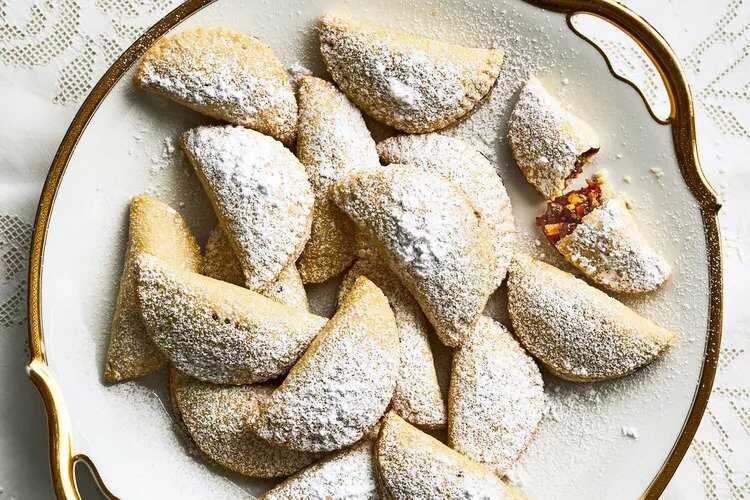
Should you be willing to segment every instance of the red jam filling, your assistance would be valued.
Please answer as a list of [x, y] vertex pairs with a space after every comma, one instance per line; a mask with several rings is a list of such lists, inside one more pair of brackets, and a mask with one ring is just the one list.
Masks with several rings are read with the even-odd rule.
[[602, 187], [601, 180], [595, 177], [587, 179], [587, 186], [581, 189], [572, 191], [548, 202], [546, 212], [536, 219], [536, 223], [542, 230], [550, 243], [554, 246], [559, 240], [573, 232], [584, 216], [602, 204]]

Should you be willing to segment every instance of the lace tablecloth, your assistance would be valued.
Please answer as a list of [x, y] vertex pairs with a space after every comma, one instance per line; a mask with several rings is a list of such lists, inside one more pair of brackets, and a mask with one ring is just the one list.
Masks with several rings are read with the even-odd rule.
[[[27, 258], [34, 213], [41, 186], [55, 150], [80, 102], [111, 62], [154, 21], [177, 4], [177, 0], [0, 0], [0, 94], [4, 114], [0, 130], [0, 500], [47, 498], [52, 496], [46, 457], [47, 440], [41, 401], [25, 375], [26, 317], [25, 309]], [[750, 377], [746, 374], [750, 359], [750, 286], [750, 266], [745, 265], [746, 252], [750, 249], [750, 220], [741, 206], [750, 191], [750, 173], [745, 156], [750, 149], [750, 3], [741, 0], [681, 1], [630, 0], [625, 3], [649, 20], [670, 42], [682, 61], [696, 99], [699, 144], [704, 170], [725, 204], [720, 214], [726, 279], [724, 336], [718, 373], [708, 409], [692, 446], [665, 494], [665, 498], [750, 499]], [[597, 35], [618, 69], [630, 74], [655, 101], [659, 101], [658, 89], [642, 54], [626, 43]]]

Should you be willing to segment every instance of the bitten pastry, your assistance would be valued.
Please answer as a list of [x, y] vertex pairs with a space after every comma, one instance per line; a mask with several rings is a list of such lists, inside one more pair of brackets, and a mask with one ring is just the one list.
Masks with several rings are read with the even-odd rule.
[[[205, 247], [202, 274], [218, 280], [225, 281], [240, 286], [244, 286], [244, 276], [238, 260], [234, 254], [231, 244], [219, 226], [212, 230], [209, 236]], [[264, 291], [263, 295], [287, 305], [305, 310], [309, 310], [307, 295], [299, 273], [295, 265], [288, 265], [280, 274], [275, 282]]]
[[379, 500], [379, 496], [372, 454], [373, 441], [366, 440], [349, 449], [343, 450], [313, 465], [289, 478], [262, 496], [260, 500], [281, 500], [298, 499], [321, 500], [340, 499], [363, 500]]
[[341, 286], [340, 297], [345, 297], [359, 276], [365, 276], [381, 289], [387, 298], [394, 315], [400, 339], [401, 357], [397, 383], [391, 404], [391, 408], [412, 424], [427, 429], [443, 428], [446, 423], [446, 408], [439, 386], [429, 340], [429, 324], [418, 304], [401, 282], [389, 269], [372, 258], [360, 258], [348, 272]]
[[489, 469], [477, 463], [409, 424], [393, 412], [389, 412], [385, 418], [376, 444], [375, 453], [376, 468], [384, 497], [394, 499], [472, 498], [491, 499], [513, 499], [513, 492]]
[[130, 205], [129, 228], [129, 240], [115, 308], [108, 347], [105, 360], [104, 379], [110, 382], [118, 382], [143, 376], [162, 367], [165, 362], [159, 350], [148, 337], [141, 315], [136, 290], [134, 267], [134, 261], [139, 254], [146, 253], [157, 256], [171, 265], [197, 272], [201, 265], [200, 247], [180, 214], [164, 203], [148, 195], [141, 195], [133, 198]]
[[462, 118], [489, 92], [500, 72], [503, 61], [503, 51], [499, 49], [468, 48], [382, 27], [366, 22], [361, 22], [327, 14], [319, 20], [320, 47], [324, 62], [334, 81], [360, 109], [381, 122], [409, 133], [424, 133], [444, 128]]
[[160, 38], [145, 54], [135, 73], [134, 81], [137, 86], [168, 98], [203, 114], [238, 125], [248, 127], [269, 135], [286, 144], [291, 144], [295, 139], [297, 118], [297, 105], [292, 84], [286, 71], [271, 49], [256, 38], [225, 28], [196, 28]]
[[642, 317], [621, 303], [581, 280], [548, 264], [520, 255], [515, 255], [509, 269], [508, 289], [509, 311], [516, 336], [526, 349], [552, 372], [562, 378], [573, 381], [595, 381], [622, 377], [651, 362], [668, 349], [677, 335]]
[[500, 478], [508, 472], [531, 441], [545, 410], [545, 399], [541, 374], [533, 359], [525, 352], [504, 326], [483, 315], [474, 332], [454, 354], [448, 406], [448, 443], [454, 449], [495, 471]]
[[299, 129], [297, 141], [297, 156], [307, 171], [315, 194], [315, 202], [310, 238], [296, 264], [305, 283], [320, 283], [341, 272], [353, 262], [356, 249], [354, 242], [355, 225], [336, 207], [330, 197], [330, 192], [334, 183], [355, 170], [380, 168], [374, 142], [359, 110], [333, 84], [311, 76], [302, 76], [299, 80]]
[[377, 246], [391, 269], [397, 274], [419, 303], [444, 344], [457, 347], [473, 329], [489, 296], [495, 288], [495, 259], [492, 250], [491, 237], [486, 225], [481, 223], [466, 195], [443, 177], [409, 166], [391, 165], [378, 171], [357, 173], [338, 183], [334, 196], [336, 202], [355, 222]]
[[596, 283], [614, 292], [627, 293], [641, 293], [653, 291], [664, 283], [671, 273], [671, 267], [643, 237], [624, 201], [609, 190], [603, 173], [599, 173], [588, 179], [586, 188], [572, 191], [547, 203], [547, 211], [537, 219], [537, 223], [542, 229], [549, 242], [570, 262]]
[[389, 138], [379, 143], [377, 147], [381, 160], [386, 164], [392, 163], [413, 165], [423, 170], [441, 175], [452, 182], [466, 194], [482, 221], [487, 225], [492, 237], [493, 249], [496, 260], [495, 282], [497, 287], [504, 281], [508, 265], [512, 256], [515, 237], [515, 226], [510, 201], [503, 183], [492, 164], [475, 148], [462, 140], [434, 133], [421, 135], [402, 135]]
[[274, 388], [268, 385], [251, 385], [223, 386], [196, 380], [171, 369], [169, 385], [172, 404], [179, 422], [196, 447], [205, 458], [228, 469], [250, 477], [267, 478], [286, 476], [294, 473], [315, 461], [319, 457], [311, 453], [298, 452], [271, 445], [249, 432], [246, 423], [250, 409], [257, 399], [267, 399]]
[[247, 288], [260, 292], [264, 291], [275, 282], [282, 271], [297, 260], [310, 234], [314, 196], [304, 168], [293, 154], [276, 140], [252, 130], [229, 126], [202, 126], [187, 131], [182, 138], [182, 146], [208, 194], [221, 225], [230, 240], [242, 267]]
[[563, 108], [544, 88], [536, 78], [531, 78], [522, 90], [509, 119], [509, 140], [516, 163], [527, 179], [538, 191], [548, 199], [552, 199], [562, 195], [568, 181], [578, 176], [584, 166], [599, 150], [599, 138], [589, 125]]
[[325, 319], [267, 298], [250, 290], [194, 273], [176, 269], [149, 255], [140, 255], [135, 263], [138, 295], [144, 322], [152, 339], [175, 368], [188, 375], [204, 381], [228, 384], [247, 384], [267, 381], [286, 373], [304, 352], [325, 323]]
[[256, 434], [269, 442], [301, 451], [326, 452], [337, 450], [351, 445], [362, 438], [379, 421], [391, 399], [396, 382], [400, 357], [398, 335], [393, 314], [383, 293], [372, 282], [360, 276], [334, 316], [326, 325], [269, 400], [257, 408], [257, 415], [251, 418], [250, 425]]

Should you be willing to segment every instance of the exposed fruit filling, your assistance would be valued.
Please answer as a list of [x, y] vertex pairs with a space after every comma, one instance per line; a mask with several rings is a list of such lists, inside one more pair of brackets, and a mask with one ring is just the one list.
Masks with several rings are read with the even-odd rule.
[[542, 230], [550, 243], [554, 245], [562, 238], [573, 232], [584, 216], [602, 204], [602, 179], [595, 176], [587, 179], [587, 186], [581, 189], [572, 191], [556, 198], [548, 203], [545, 213], [536, 219], [536, 223]]
[[599, 150], [599, 148], [591, 148], [578, 156], [574, 163], [574, 167], [571, 171], [566, 178], [566, 181], [574, 179], [578, 177], [582, 172], [583, 168], [586, 164]]

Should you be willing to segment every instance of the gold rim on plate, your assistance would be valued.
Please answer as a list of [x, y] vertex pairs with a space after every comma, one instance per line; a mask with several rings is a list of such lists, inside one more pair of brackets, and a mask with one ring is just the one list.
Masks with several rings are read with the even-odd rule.
[[[609, 22], [629, 35], [654, 63], [666, 87], [671, 107], [667, 120], [658, 119], [647, 105], [652, 118], [658, 123], [671, 126], [676, 156], [684, 180], [699, 203], [706, 242], [709, 279], [709, 304], [706, 346], [700, 380], [689, 412], [679, 435], [666, 460], [641, 497], [649, 499], [658, 498], [672, 477], [692, 441], [707, 404], [717, 367], [722, 325], [722, 266], [720, 240], [717, 216], [720, 206], [701, 169], [697, 152], [694, 110], [691, 93], [676, 56], [664, 38], [647, 22], [622, 5], [610, 0], [524, 0], [532, 5], [566, 14], [568, 27], [580, 37], [592, 44], [603, 56], [613, 76], [631, 85], [643, 96], [639, 88], [614, 72], [608, 59], [601, 49], [573, 26], [571, 19], [575, 14], [590, 14]], [[99, 485], [110, 498], [116, 497], [106, 489], [92, 461], [84, 455], [74, 453], [71, 426], [61, 391], [49, 371], [46, 359], [41, 322], [40, 295], [43, 253], [50, 215], [61, 179], [77, 142], [97, 107], [122, 76], [156, 40], [186, 18], [216, 0], [188, 0], [169, 13], [132, 44], [114, 63], [92, 89], [72, 121], [53, 160], [41, 194], [35, 221], [30, 258], [28, 298], [28, 328], [30, 356], [26, 371], [41, 395], [47, 413], [50, 465], [54, 489], [58, 499], [80, 500], [75, 484], [74, 467], [77, 461], [84, 462], [92, 471]]]

